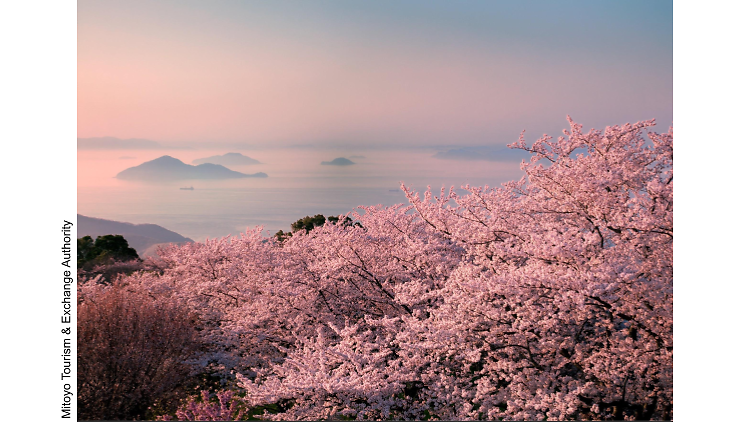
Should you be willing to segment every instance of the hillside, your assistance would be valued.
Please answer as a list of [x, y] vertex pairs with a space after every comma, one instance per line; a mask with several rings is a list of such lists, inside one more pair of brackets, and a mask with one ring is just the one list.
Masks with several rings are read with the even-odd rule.
[[168, 243], [180, 243], [193, 242], [193, 240], [155, 224], [134, 224], [84, 216], [79, 214], [77, 215], [78, 223], [78, 238], [88, 235], [95, 239], [98, 236], [110, 234], [121, 234], [128, 242], [128, 244], [138, 252], [139, 256], [143, 257], [154, 253], [157, 245]]

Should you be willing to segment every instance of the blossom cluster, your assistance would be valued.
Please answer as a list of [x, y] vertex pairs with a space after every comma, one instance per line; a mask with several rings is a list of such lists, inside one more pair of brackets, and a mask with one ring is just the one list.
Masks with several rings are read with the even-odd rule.
[[367, 419], [470, 419], [553, 420], [670, 419], [672, 414], [673, 193], [672, 134], [642, 133], [655, 123], [650, 121], [585, 132], [571, 120], [569, 130], [556, 140], [546, 135], [529, 146], [522, 138], [510, 146], [530, 152], [531, 160], [521, 164], [525, 177], [498, 187], [463, 186], [464, 195], [451, 188], [420, 194], [402, 185], [409, 203], [388, 207], [361, 207], [361, 214], [352, 213], [359, 225], [327, 223], [308, 232], [300, 230], [282, 241], [265, 236], [259, 227], [239, 236], [169, 247], [160, 252], [162, 272], [137, 272], [126, 279], [153, 295], [182, 304], [198, 315], [201, 336], [209, 347], [200, 358], [206, 369], [234, 378], [246, 393], [242, 399], [251, 407], [274, 405], [276, 410], [261, 416], [277, 420], [344, 418]]

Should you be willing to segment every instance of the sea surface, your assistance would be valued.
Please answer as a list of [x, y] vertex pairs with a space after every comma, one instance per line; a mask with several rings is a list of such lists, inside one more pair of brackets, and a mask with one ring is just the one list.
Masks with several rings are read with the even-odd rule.
[[[442, 186], [498, 186], [503, 182], [520, 178], [519, 162], [500, 162], [438, 159], [434, 157], [435, 151], [427, 149], [379, 150], [317, 150], [308, 148], [239, 151], [263, 164], [240, 166], [226, 166], [233, 170], [248, 173], [266, 172], [269, 178], [251, 178], [215, 181], [200, 180], [160, 183], [125, 181], [114, 178], [119, 171], [168, 154], [190, 165], [196, 159], [238, 151], [218, 150], [109, 150], [78, 152], [78, 213], [87, 216], [139, 224], [148, 223], [156, 224], [197, 241], [236, 234], [260, 225], [271, 234], [281, 229], [288, 231], [291, 223], [307, 215], [337, 215], [352, 212], [360, 205], [391, 205], [408, 202], [400, 188], [401, 182], [421, 192], [430, 184], [435, 192]], [[357, 164], [344, 167], [320, 165], [322, 161], [329, 161], [344, 156]], [[193, 187], [193, 190], [181, 190], [180, 187]]]

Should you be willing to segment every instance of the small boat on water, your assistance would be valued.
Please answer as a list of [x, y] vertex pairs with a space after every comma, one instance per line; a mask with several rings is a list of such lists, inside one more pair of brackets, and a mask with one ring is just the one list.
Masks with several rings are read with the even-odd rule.
[[181, 187], [178, 189], [183, 190], [194, 190], [194, 187], [190, 186], [191, 187]]

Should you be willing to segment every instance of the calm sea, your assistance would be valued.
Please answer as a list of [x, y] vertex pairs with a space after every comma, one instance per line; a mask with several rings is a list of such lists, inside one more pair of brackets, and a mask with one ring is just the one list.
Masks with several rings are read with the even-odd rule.
[[[248, 228], [260, 225], [272, 233], [280, 229], [289, 230], [290, 223], [307, 215], [322, 214], [326, 216], [344, 214], [352, 211], [359, 205], [390, 205], [407, 202], [399, 187], [401, 181], [421, 192], [430, 184], [437, 191], [441, 186], [484, 185], [496, 186], [505, 181], [517, 179], [521, 176], [518, 163], [447, 160], [433, 158], [434, 150], [341, 150], [271, 149], [241, 152], [264, 163], [256, 165], [227, 167], [245, 173], [266, 172], [270, 177], [214, 181], [193, 180], [158, 184], [117, 180], [114, 176], [120, 171], [164, 155], [169, 155], [191, 165], [194, 159], [224, 154], [227, 150], [140, 150], [78, 151], [78, 213], [87, 216], [134, 223], [153, 223], [196, 240], [240, 234]], [[344, 167], [320, 165], [321, 161], [329, 161], [338, 157], [348, 158], [357, 164]], [[178, 188], [192, 186], [195, 190], [182, 190]]]

